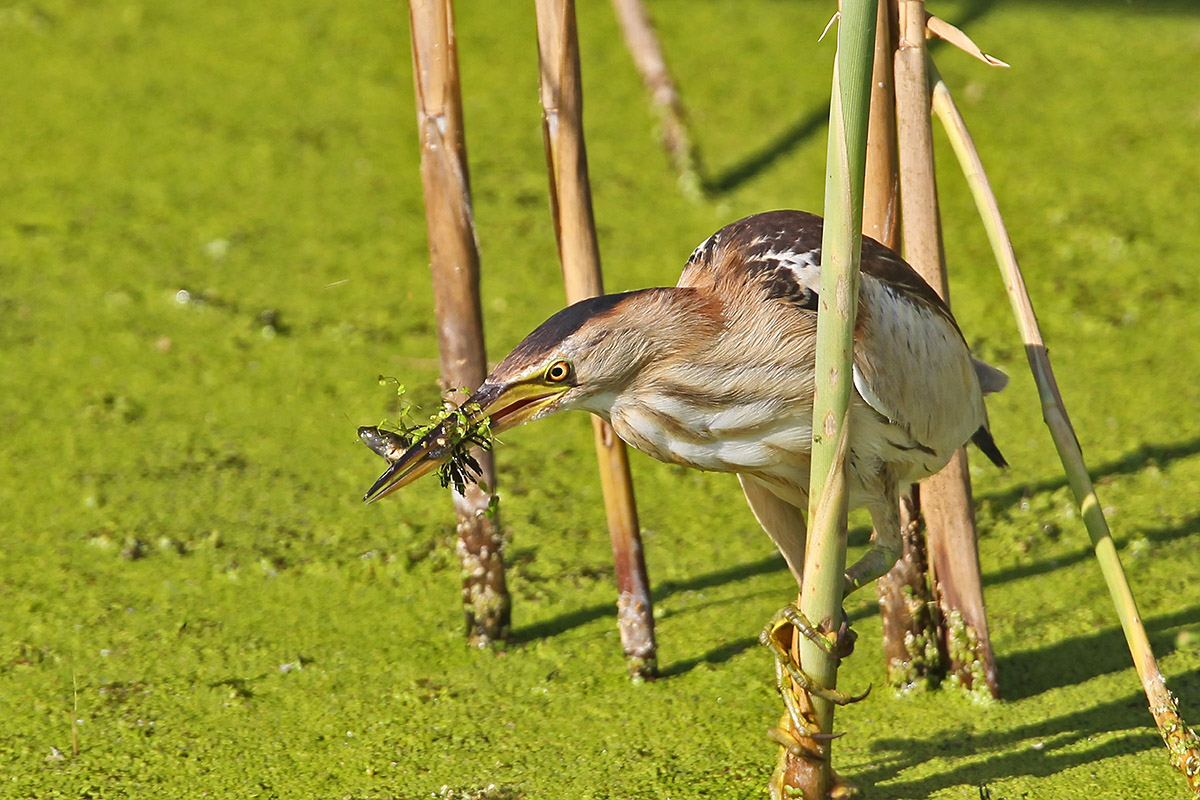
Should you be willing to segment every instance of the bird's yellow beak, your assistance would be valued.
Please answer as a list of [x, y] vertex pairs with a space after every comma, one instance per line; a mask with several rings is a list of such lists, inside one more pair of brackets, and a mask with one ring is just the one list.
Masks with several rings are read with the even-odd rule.
[[[469, 423], [475, 423], [485, 418], [491, 418], [490, 431], [495, 434], [532, 420], [545, 410], [569, 387], [565, 386], [548, 386], [542, 383], [526, 382], [507, 384], [486, 382], [462, 405], [470, 412]], [[448, 441], [445, 424], [439, 425], [411, 446], [380, 477], [364, 496], [364, 502], [369, 504], [413, 482], [432, 471], [452, 456], [454, 449]]]

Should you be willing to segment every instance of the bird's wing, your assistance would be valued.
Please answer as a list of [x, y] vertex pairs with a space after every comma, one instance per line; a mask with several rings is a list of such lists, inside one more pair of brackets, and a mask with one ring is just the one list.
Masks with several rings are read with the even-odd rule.
[[[683, 287], [712, 287], [724, 282], [758, 284], [770, 299], [783, 301], [806, 310], [815, 311], [818, 294], [824, 219], [811, 213], [792, 210], [779, 210], [756, 214], [727, 225], [700, 244], [689, 257], [677, 285]], [[949, 309], [938, 295], [913, 268], [889, 248], [868, 237], [863, 237], [861, 267], [864, 278], [878, 281], [909, 302], [926, 308], [943, 317], [957, 330], [957, 326]]]
[[689, 258], [678, 283], [680, 287], [710, 288], [735, 294], [749, 284], [766, 294], [768, 299], [780, 301], [807, 311], [815, 311], [818, 295], [822, 229], [822, 219], [814, 215], [798, 211], [774, 211], [751, 216], [725, 226], [699, 245]]
[[[983, 421], [979, 386], [966, 343], [948, 307], [928, 284], [892, 250], [864, 236], [859, 311], [856, 326], [854, 385], [865, 404], [908, 433], [915, 447], [932, 450], [962, 445]], [[788, 312], [805, 316], [809, 326], [818, 306], [823, 219], [801, 211], [772, 211], [748, 217], [724, 227], [692, 252], [678, 285], [710, 289], [726, 297], [744, 297], [747, 289], [760, 301], [776, 303], [776, 330], [791, 328]], [[967, 431], [958, 430], [976, 420]]]

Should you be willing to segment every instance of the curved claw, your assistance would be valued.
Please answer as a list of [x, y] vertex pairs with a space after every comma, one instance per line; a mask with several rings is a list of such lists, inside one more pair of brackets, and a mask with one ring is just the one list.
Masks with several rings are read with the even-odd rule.
[[839, 657], [835, 643], [817, 629], [794, 604], [788, 604], [775, 613], [760, 637], [760, 641], [765, 645], [764, 636], [774, 640], [778, 647], [786, 649], [786, 645], [779, 635], [784, 626], [789, 624], [794, 629], [825, 652], [835, 658]]
[[811, 727], [802, 722], [803, 718], [793, 701], [789, 703], [789, 693], [784, 684], [782, 671], [786, 671], [792, 682], [810, 695], [816, 696], [838, 705], [843, 706], [860, 701], [870, 695], [872, 686], [859, 696], [826, 688], [815, 681], [795, 663], [779, 635], [782, 628], [789, 625], [834, 658], [838, 658], [848, 631], [840, 630], [834, 641], [816, 629], [804, 616], [795, 605], [789, 604], [776, 613], [760, 635], [760, 643], [771, 650], [776, 659], [777, 667], [777, 683], [790, 717], [798, 730], [806, 730]]
[[[774, 727], [767, 730], [767, 737], [785, 749], [794, 757], [822, 761], [826, 760], [822, 754], [804, 747], [790, 732], [781, 727]], [[815, 738], [821, 734], [811, 735], [805, 734], [807, 738]]]
[[815, 644], [828, 654], [840, 661], [853, 653], [858, 634], [851, 627], [847, 616], [843, 610], [842, 621], [836, 634], [832, 636], [821, 633], [799, 610], [794, 604], [789, 604], [775, 613], [763, 634], [776, 638], [785, 649], [788, 641], [779, 635], [784, 625], [788, 623], [804, 637]]
[[868, 697], [871, 693], [873, 689], [873, 684], [869, 684], [867, 689], [862, 693], [858, 695], [846, 695], [846, 702], [839, 704], [842, 705], [846, 705], [860, 702]]
[[871, 685], [861, 696], [826, 688], [817, 683], [811, 678], [784, 653], [785, 660], [781, 663], [794, 683], [806, 692], [813, 696], [820, 697], [839, 706], [844, 706], [859, 702], [867, 697], [872, 689]]

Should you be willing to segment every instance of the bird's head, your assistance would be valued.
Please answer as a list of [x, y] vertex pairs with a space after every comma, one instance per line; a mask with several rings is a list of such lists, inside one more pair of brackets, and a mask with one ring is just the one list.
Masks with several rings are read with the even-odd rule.
[[[606, 415], [614, 400], [654, 355], [661, 352], [663, 337], [662, 319], [664, 306], [673, 306], [670, 289], [650, 289], [627, 293], [599, 296], [580, 301], [549, 318], [507, 355], [463, 405], [472, 423], [489, 417], [492, 434], [568, 409], [582, 409]], [[363, 499], [371, 503], [433, 471], [454, 453], [442, 424], [413, 444], [379, 479]]]

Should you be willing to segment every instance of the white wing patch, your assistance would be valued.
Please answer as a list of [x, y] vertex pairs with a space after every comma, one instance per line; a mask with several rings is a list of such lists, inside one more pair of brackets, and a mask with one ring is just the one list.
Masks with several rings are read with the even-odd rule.
[[764, 254], [763, 259], [776, 259], [784, 266], [796, 271], [801, 270], [819, 269], [821, 253], [821, 248], [815, 248], [810, 250], [799, 252], [789, 249], [780, 251], [771, 250]]
[[780, 414], [780, 404], [772, 398], [733, 406], [714, 412], [707, 421], [709, 431], [716, 435], [732, 435], [742, 431], [753, 431], [770, 422]]
[[810, 250], [799, 252], [790, 249], [782, 250], [770, 250], [762, 256], [764, 261], [774, 260], [783, 268], [791, 272], [798, 284], [814, 292], [819, 291], [821, 248], [815, 248]]
[[886, 405], [871, 388], [857, 364], [854, 364], [852, 368], [854, 387], [865, 402], [873, 409], [886, 418], [889, 422], [896, 424], [898, 420], [895, 412], [889, 409]]

